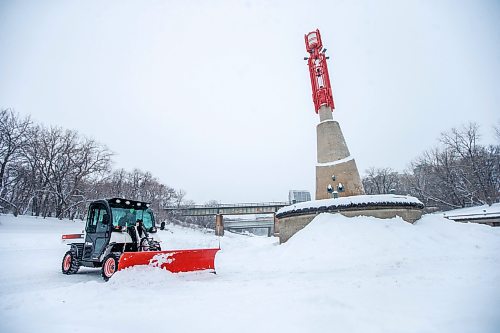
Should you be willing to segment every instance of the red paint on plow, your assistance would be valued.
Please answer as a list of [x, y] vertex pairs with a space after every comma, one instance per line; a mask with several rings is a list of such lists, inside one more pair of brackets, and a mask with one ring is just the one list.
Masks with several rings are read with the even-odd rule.
[[210, 249], [175, 250], [163, 251], [128, 252], [122, 254], [119, 261], [118, 270], [119, 270], [138, 265], [148, 265], [154, 267], [159, 267], [174, 273], [181, 272], [185, 272], [211, 269], [215, 271], [215, 267], [214, 262], [216, 253], [221, 249], [218, 248], [214, 248]]

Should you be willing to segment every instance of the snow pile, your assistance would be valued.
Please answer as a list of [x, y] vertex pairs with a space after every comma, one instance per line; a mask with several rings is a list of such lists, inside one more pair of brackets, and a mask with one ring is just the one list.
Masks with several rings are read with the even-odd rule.
[[[81, 223], [0, 216], [0, 332], [87, 332], [92, 330], [114, 332], [129, 332], [167, 329], [174, 332], [362, 332], [497, 333], [500, 322], [497, 312], [500, 302], [500, 229], [483, 225], [453, 222], [436, 215], [427, 215], [413, 225], [398, 219], [382, 220], [371, 217], [347, 218], [339, 214], [324, 214], [318, 216], [285, 244], [279, 245], [276, 238], [242, 236], [227, 232], [220, 240], [222, 249], [216, 257], [217, 274], [199, 272], [175, 274], [154, 267], [133, 267], [116, 273], [107, 284], [101, 281], [99, 270], [82, 268], [78, 275], [66, 276], [60, 273], [61, 259], [67, 247], [60, 245], [60, 233], [81, 232]], [[167, 230], [159, 232], [164, 249], [218, 245], [219, 239], [211, 233], [169, 225]]]
[[308, 225], [282, 246], [283, 255], [295, 259], [289, 264], [302, 265], [310, 269], [320, 268], [328, 265], [337, 267], [357, 263], [371, 264], [375, 262], [385, 262], [397, 260], [414, 260], [418, 261], [439, 256], [443, 257], [460, 259], [465, 255], [480, 256], [493, 253], [494, 249], [500, 249], [500, 229], [493, 233], [491, 228], [475, 224], [463, 225], [430, 215], [424, 215], [422, 219], [414, 224], [407, 223], [399, 217], [391, 219], [380, 219], [372, 217], [366, 217], [348, 218], [338, 214], [323, 213], [318, 216]]
[[175, 279], [175, 275], [166, 270], [149, 266], [133, 266], [117, 272], [108, 282], [109, 286], [119, 289], [130, 287], [140, 289], [147, 289], [168, 283]]
[[408, 206], [422, 208], [425, 206], [416, 198], [411, 196], [407, 196], [388, 194], [384, 194], [382, 195], [364, 195], [344, 197], [311, 201], [303, 202], [281, 208], [277, 213], [277, 217], [282, 217], [291, 213], [297, 213], [309, 211], [315, 211], [320, 209], [324, 209], [324, 211], [345, 208], [364, 207], [374, 205], [382, 205], [389, 206], [393, 205], [404, 206]]

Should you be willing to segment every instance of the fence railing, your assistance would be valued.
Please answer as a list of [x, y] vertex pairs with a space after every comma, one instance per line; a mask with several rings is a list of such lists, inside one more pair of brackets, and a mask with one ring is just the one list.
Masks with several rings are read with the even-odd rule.
[[163, 209], [170, 210], [191, 209], [195, 209], [200, 208], [198, 209], [215, 208], [233, 208], [256, 207], [266, 207], [287, 206], [291, 204], [288, 202], [268, 202], [264, 203], [247, 203], [225, 204], [221, 203], [219, 204], [212, 204], [190, 205], [172, 205], [164, 206]]

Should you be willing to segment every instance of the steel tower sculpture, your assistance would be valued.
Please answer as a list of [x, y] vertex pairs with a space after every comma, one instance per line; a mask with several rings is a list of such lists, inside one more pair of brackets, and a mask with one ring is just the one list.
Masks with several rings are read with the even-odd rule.
[[312, 95], [315, 107], [315, 112], [318, 113], [321, 106], [325, 105], [329, 106], [332, 110], [335, 108], [330, 81], [327, 64], [326, 60], [330, 58], [326, 56], [326, 50], [323, 46], [319, 29], [309, 33], [304, 36], [307, 51], [310, 55], [304, 58], [308, 63], [312, 88]]

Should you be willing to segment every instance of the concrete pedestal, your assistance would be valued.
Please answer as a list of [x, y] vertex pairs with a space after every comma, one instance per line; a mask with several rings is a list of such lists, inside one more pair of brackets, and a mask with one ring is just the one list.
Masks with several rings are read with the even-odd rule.
[[224, 230], [223, 215], [221, 214], [217, 214], [216, 217], [215, 234], [217, 236], [223, 236], [224, 234]]
[[[317, 154], [316, 177], [316, 200], [332, 198], [332, 194], [327, 191], [328, 184], [332, 186], [335, 191], [341, 183], [343, 187], [343, 191], [339, 191], [339, 197], [347, 196], [360, 195], [364, 194], [364, 190], [354, 158], [350, 156], [348, 148], [338, 122], [333, 120], [331, 108], [327, 106], [322, 106], [319, 111], [320, 118], [320, 122], [317, 126]], [[335, 181], [331, 178], [335, 175]]]

